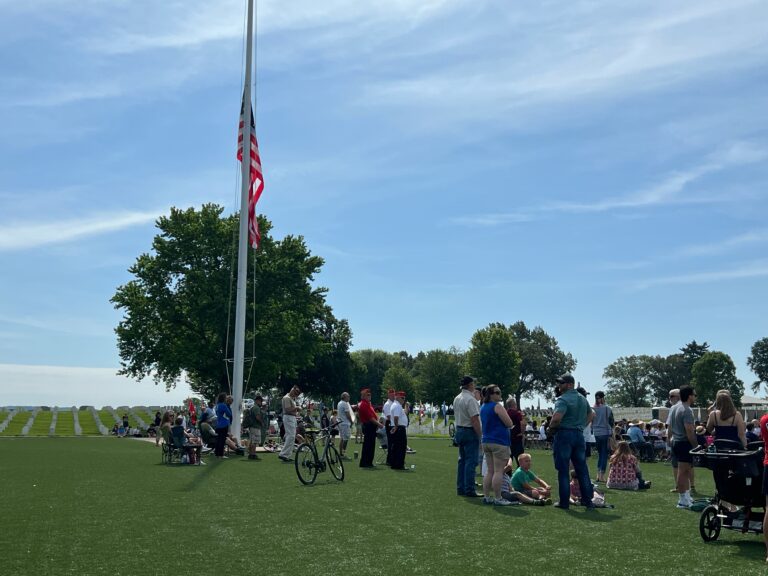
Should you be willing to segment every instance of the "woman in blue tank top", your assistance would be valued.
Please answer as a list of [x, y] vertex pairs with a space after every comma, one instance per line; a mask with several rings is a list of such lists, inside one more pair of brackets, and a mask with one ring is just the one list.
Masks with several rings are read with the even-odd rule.
[[509, 430], [514, 425], [501, 403], [501, 389], [495, 385], [489, 385], [482, 389], [483, 398], [480, 410], [480, 417], [482, 425], [482, 447], [486, 463], [486, 473], [483, 479], [484, 495], [484, 503], [498, 505], [510, 505], [511, 503], [501, 497], [501, 492], [504, 469], [510, 457], [510, 439]]

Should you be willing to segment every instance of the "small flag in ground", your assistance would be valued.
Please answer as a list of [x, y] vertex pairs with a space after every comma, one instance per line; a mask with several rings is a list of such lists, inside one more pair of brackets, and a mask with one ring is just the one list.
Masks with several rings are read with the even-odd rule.
[[[256, 205], [264, 189], [264, 185], [261, 164], [255, 132], [255, 124], [252, 107], [251, 112], [250, 123], [251, 127], [250, 142], [250, 183], [248, 207], [248, 221], [249, 243], [254, 249], [258, 247], [261, 238], [255, 211]], [[243, 100], [239, 124], [237, 158], [242, 164], [243, 154], [244, 103]]]

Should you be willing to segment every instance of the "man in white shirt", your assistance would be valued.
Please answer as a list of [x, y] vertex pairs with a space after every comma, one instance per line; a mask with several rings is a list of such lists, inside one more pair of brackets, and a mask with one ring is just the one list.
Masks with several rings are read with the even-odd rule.
[[298, 385], [294, 385], [288, 393], [282, 398], [282, 407], [283, 415], [282, 417], [284, 429], [284, 442], [283, 447], [279, 455], [279, 459], [285, 462], [291, 462], [296, 435], [298, 407], [297, 408], [296, 400], [302, 392]]
[[478, 461], [479, 449], [482, 431], [479, 415], [479, 405], [475, 398], [475, 386], [474, 379], [469, 376], [464, 376], [461, 381], [461, 392], [455, 397], [453, 404], [456, 429], [454, 440], [459, 449], [459, 456], [457, 470], [457, 492], [458, 496], [479, 497], [483, 495], [476, 493], [475, 482], [475, 471]]
[[388, 397], [382, 408], [382, 415], [385, 420], [385, 429], [387, 436], [387, 451], [386, 464], [391, 466], [391, 456], [392, 442], [391, 433], [390, 414], [392, 406], [395, 402], [395, 389], [389, 389], [387, 393]]
[[404, 462], [407, 446], [407, 435], [408, 417], [404, 408], [405, 404], [405, 392], [400, 391], [396, 393], [396, 401], [392, 403], [390, 408], [391, 442], [391, 448], [390, 465], [393, 470], [405, 470]]
[[341, 457], [346, 459], [345, 452], [346, 448], [351, 435], [351, 428], [354, 423], [354, 416], [349, 400], [350, 396], [346, 391], [341, 395], [341, 399], [337, 405], [337, 415], [339, 424], [340, 447], [339, 452]]

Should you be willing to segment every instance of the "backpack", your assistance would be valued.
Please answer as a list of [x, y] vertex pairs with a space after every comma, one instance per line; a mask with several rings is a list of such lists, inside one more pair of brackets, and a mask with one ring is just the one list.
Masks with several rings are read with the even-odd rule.
[[256, 427], [257, 423], [255, 418], [252, 412], [252, 408], [247, 409], [243, 414], [242, 427], [246, 429], [248, 428]]

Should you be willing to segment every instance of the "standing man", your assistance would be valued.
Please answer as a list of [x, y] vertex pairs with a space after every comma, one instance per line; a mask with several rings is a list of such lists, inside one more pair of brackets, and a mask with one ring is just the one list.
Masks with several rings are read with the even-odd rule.
[[249, 408], [243, 418], [243, 424], [247, 424], [247, 430], [249, 437], [249, 451], [248, 460], [260, 460], [257, 454], [256, 450], [263, 442], [262, 430], [265, 417], [262, 410], [262, 397], [257, 395], [251, 408]]
[[475, 470], [478, 460], [478, 454], [482, 432], [479, 414], [479, 406], [475, 398], [475, 380], [470, 376], [465, 376], [460, 380], [461, 391], [455, 398], [453, 402], [456, 430], [454, 439], [459, 451], [457, 470], [457, 495], [471, 497], [482, 497], [476, 492], [475, 483]]
[[[666, 425], [668, 450], [670, 455], [670, 461], [672, 466], [674, 482], [674, 487], [669, 492], [676, 493], [677, 491], [678, 465], [678, 461], [672, 448], [673, 442], [673, 437], [670, 431], [671, 417], [671, 407], [681, 402], [680, 401], [680, 389], [675, 389], [669, 390], [669, 395], [670, 411], [667, 416]], [[691, 467], [690, 474], [690, 491], [692, 495], [696, 495], [695, 482], [695, 469]]]
[[392, 406], [395, 402], [395, 389], [389, 389], [387, 393], [388, 397], [382, 408], [382, 414], [385, 420], [385, 426], [387, 442], [387, 451], [386, 464], [391, 466], [391, 457], [393, 442], [391, 435], [391, 429], [390, 414]]
[[635, 446], [641, 456], [641, 460], [651, 462], [655, 461], [653, 444], [645, 440], [641, 423], [636, 424], [630, 423], [628, 426], [627, 434], [630, 438], [631, 444]]
[[361, 425], [363, 434], [363, 444], [361, 452], [360, 465], [361, 468], [373, 468], [373, 462], [375, 449], [376, 435], [376, 431], [384, 426], [379, 421], [377, 415], [370, 402], [371, 396], [370, 388], [365, 388], [361, 390], [361, 399], [358, 405], [358, 421]]
[[301, 394], [301, 390], [298, 385], [294, 385], [288, 393], [282, 399], [283, 422], [284, 430], [284, 445], [279, 455], [279, 459], [285, 462], [292, 462], [291, 456], [293, 451], [296, 436], [298, 407], [297, 408], [296, 399]]
[[678, 468], [676, 488], [679, 495], [678, 508], [689, 508], [692, 503], [690, 492], [692, 464], [693, 460], [690, 451], [699, 444], [696, 439], [694, 424], [694, 416], [691, 408], [696, 398], [696, 394], [692, 386], [682, 386], [680, 390], [680, 402], [673, 406], [670, 412], [670, 428], [668, 432], [673, 438], [672, 451], [678, 462]]
[[581, 502], [588, 510], [594, 510], [593, 497], [593, 487], [590, 480], [585, 455], [584, 427], [591, 422], [594, 415], [586, 397], [575, 390], [575, 380], [571, 374], [565, 374], [557, 379], [555, 408], [549, 427], [550, 433], [554, 433], [553, 452], [555, 467], [558, 473], [559, 502], [554, 505], [564, 510], [569, 508], [570, 482], [569, 463], [572, 463], [576, 473], [581, 496]]
[[518, 457], [524, 453], [524, 440], [525, 418], [524, 414], [518, 409], [517, 403], [514, 397], [509, 397], [505, 403], [506, 411], [514, 426], [510, 430], [510, 455], [515, 461], [519, 467]]
[[405, 409], [406, 399], [406, 394], [402, 391], [396, 392], [396, 400], [392, 405], [390, 409], [391, 438], [391, 454], [390, 465], [393, 470], [405, 470], [404, 462], [407, 446], [407, 436], [408, 416]]
[[445, 401], [443, 400], [441, 407], [441, 412], [444, 422], [444, 427], [448, 427], [447, 416], [447, 406]]
[[351, 438], [351, 430], [354, 423], [354, 417], [351, 406], [349, 402], [350, 397], [349, 393], [345, 392], [341, 394], [341, 399], [337, 405], [337, 415], [339, 423], [340, 449], [339, 451], [341, 458], [348, 459], [345, 453], [349, 439]]

